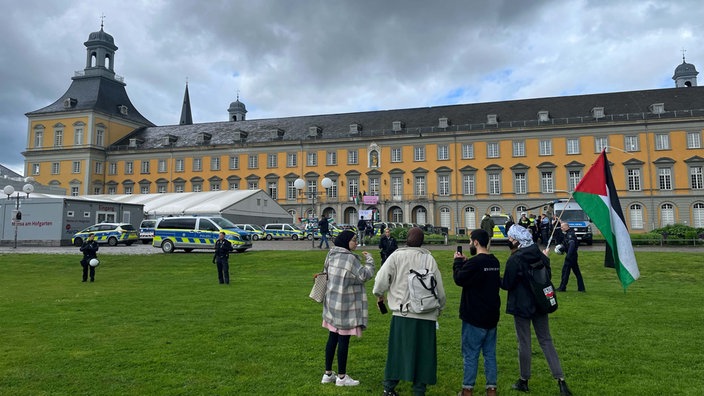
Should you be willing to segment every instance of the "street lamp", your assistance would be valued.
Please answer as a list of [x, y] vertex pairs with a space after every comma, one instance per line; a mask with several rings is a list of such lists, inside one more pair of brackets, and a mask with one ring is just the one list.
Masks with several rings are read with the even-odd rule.
[[[304, 190], [306, 186], [306, 182], [301, 178], [299, 178], [294, 181], [294, 187], [299, 191], [299, 195]], [[318, 192], [312, 192], [312, 190], [309, 194], [312, 201], [312, 206], [311, 217], [318, 219], [315, 213], [315, 202]], [[322, 179], [321, 184], [325, 189], [332, 187], [333, 181], [329, 178], [326, 177]], [[315, 241], [314, 234], [312, 234], [312, 247], [315, 247]], [[311, 220], [309, 217], [309, 223]], [[301, 211], [302, 214], [302, 208]]]
[[[20, 193], [18, 190], [15, 197], [16, 199], [16, 205], [12, 218], [14, 226], [14, 248], [17, 249], [18, 227], [18, 222], [22, 219], [22, 215], [20, 211]], [[3, 191], [7, 196], [8, 199], [12, 199], [11, 196], [15, 193], [15, 189], [12, 185], [8, 185], [4, 187]], [[34, 185], [28, 183], [23, 186], [22, 190], [26, 193], [26, 198], [29, 198], [29, 194], [34, 191]]]

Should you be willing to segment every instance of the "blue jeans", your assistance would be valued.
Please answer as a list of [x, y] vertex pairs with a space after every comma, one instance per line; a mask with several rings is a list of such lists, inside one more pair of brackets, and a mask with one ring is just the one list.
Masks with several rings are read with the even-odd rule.
[[328, 236], [327, 233], [321, 233], [321, 238], [319, 246], [319, 248], [322, 248], [323, 242], [325, 243], [327, 249], [328, 248], [329, 248]]
[[461, 334], [462, 342], [462, 350], [464, 366], [463, 388], [474, 388], [478, 369], [478, 363], [480, 351], [483, 352], [484, 360], [484, 366], [486, 381], [486, 386], [496, 387], [497, 383], [497, 365], [496, 356], [497, 328], [485, 329], [473, 326], [468, 323], [463, 321]]

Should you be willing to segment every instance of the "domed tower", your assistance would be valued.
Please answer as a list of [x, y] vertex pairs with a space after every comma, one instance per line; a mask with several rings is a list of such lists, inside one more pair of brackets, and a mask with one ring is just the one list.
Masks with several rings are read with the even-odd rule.
[[228, 109], [229, 121], [243, 121], [246, 119], [246, 115], [247, 111], [244, 103], [239, 101], [239, 94], [238, 92], [236, 101], [231, 103]]
[[102, 24], [100, 31], [90, 33], [88, 40], [84, 44], [86, 48], [87, 52], [85, 72], [85, 76], [92, 76], [104, 74], [110, 77], [114, 77], [114, 62], [115, 52], [118, 48], [114, 43], [113, 37], [109, 34], [104, 32]]
[[672, 78], [675, 81], [676, 87], [692, 87], [697, 86], [697, 81], [696, 77], [698, 74], [694, 65], [692, 64], [686, 63], [684, 55], [682, 64], [678, 65], [675, 70], [674, 74]]

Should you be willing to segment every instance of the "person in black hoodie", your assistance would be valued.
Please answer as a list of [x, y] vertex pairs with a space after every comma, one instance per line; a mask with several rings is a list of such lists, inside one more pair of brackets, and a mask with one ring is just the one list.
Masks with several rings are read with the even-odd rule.
[[550, 260], [533, 241], [529, 231], [520, 225], [513, 225], [509, 231], [508, 236], [510, 246], [516, 249], [507, 261], [502, 281], [502, 288], [508, 291], [506, 313], [513, 315], [518, 344], [520, 378], [511, 388], [524, 392], [529, 392], [528, 384], [531, 374], [531, 334], [530, 327], [532, 323], [537, 338], [552, 374], [557, 381], [561, 396], [571, 396], [572, 394], [565, 382], [561, 364], [551, 338], [549, 325], [548, 314], [537, 313], [534, 298], [530, 290], [527, 279], [522, 275], [528, 271], [529, 264], [541, 261], [550, 275]]
[[497, 385], [497, 365], [496, 358], [497, 324], [499, 320], [501, 303], [499, 293], [501, 281], [500, 276], [500, 264], [497, 258], [488, 251], [489, 236], [487, 232], [481, 228], [470, 232], [470, 252], [471, 258], [467, 259], [462, 253], [456, 252], [454, 256], [453, 273], [455, 284], [462, 287], [459, 315], [462, 322], [461, 336], [464, 367], [463, 387], [460, 396], [472, 395], [477, 375], [479, 355], [483, 352], [487, 396], [495, 396]]

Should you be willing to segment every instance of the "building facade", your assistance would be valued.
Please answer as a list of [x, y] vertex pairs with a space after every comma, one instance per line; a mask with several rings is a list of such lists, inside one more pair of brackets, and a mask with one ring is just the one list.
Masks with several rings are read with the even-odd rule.
[[[123, 83], [111, 68], [116, 48], [112, 37], [100, 29], [85, 43], [88, 53], [85, 72], [74, 77], [68, 92], [50, 106], [28, 113], [28, 134], [24, 173], [45, 184], [66, 188], [68, 194], [135, 194], [210, 191], [229, 189], [262, 189], [288, 211], [294, 220], [326, 213], [341, 223], [356, 223], [360, 210], [372, 210], [379, 221], [428, 223], [449, 228], [451, 233], [477, 228], [482, 214], [488, 212], [514, 215], [553, 199], [567, 198], [603, 148], [607, 151], [628, 226], [636, 233], [676, 222], [704, 228], [704, 150], [701, 143], [704, 126], [704, 88], [696, 85], [696, 68], [684, 61], [674, 71], [675, 88], [339, 114], [248, 120], [246, 106], [238, 99], [228, 107], [228, 121], [192, 124], [187, 87], [179, 125], [156, 126], [140, 115], [128, 100]], [[332, 187], [322, 188], [323, 177], [332, 180]], [[297, 190], [295, 180], [304, 179], [305, 187]]]

